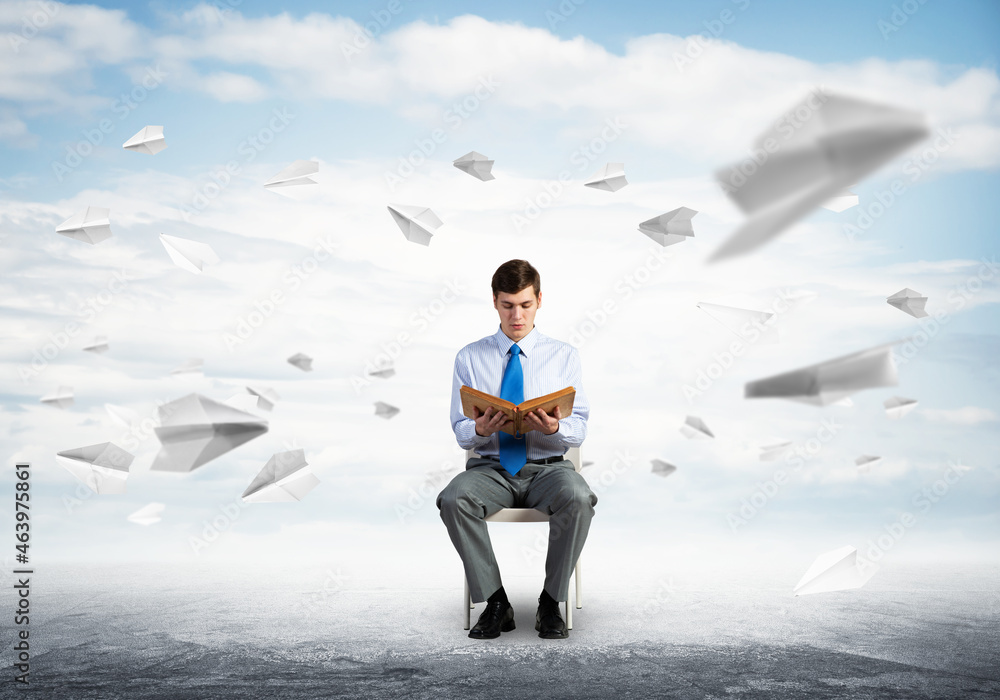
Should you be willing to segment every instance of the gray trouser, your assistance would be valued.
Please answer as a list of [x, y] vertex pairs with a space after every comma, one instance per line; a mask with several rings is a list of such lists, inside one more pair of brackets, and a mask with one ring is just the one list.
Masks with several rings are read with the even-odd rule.
[[502, 585], [498, 566], [493, 551], [485, 518], [506, 507], [534, 508], [549, 515], [549, 540], [544, 588], [555, 601], [567, 601], [569, 580], [584, 545], [598, 499], [568, 459], [545, 465], [527, 464], [514, 476], [497, 462], [476, 456], [467, 462], [466, 471], [455, 476], [437, 498], [437, 505], [452, 541], [463, 562], [473, 602], [482, 602]]

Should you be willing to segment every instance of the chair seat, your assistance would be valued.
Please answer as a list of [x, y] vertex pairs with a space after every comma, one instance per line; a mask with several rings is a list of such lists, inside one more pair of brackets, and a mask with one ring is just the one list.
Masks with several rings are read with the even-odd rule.
[[539, 510], [532, 508], [504, 508], [499, 511], [485, 518], [485, 522], [546, 522], [550, 519], [549, 515]]

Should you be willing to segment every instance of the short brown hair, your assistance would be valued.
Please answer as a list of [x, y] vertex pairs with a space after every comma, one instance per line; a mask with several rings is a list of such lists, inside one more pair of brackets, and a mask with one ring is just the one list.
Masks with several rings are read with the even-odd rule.
[[538, 272], [527, 260], [513, 259], [504, 263], [497, 269], [492, 278], [491, 285], [494, 298], [501, 292], [509, 294], [514, 294], [531, 285], [537, 300], [540, 293], [540, 276]]

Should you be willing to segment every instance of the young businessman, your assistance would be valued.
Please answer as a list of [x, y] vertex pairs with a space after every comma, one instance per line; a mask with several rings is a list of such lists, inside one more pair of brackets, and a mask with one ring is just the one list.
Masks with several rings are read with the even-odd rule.
[[[533, 507], [550, 515], [546, 575], [536, 615], [536, 629], [542, 638], [567, 638], [568, 631], [557, 604], [567, 599], [569, 580], [586, 539], [597, 498], [564, 455], [566, 448], [580, 446], [586, 435], [589, 404], [583, 390], [579, 354], [572, 346], [539, 333], [533, 322], [542, 300], [539, 273], [525, 260], [511, 260], [498, 267], [492, 279], [493, 304], [501, 321], [497, 332], [461, 348], [455, 359], [450, 419], [460, 447], [478, 452], [440, 494], [436, 502], [452, 541], [462, 559], [473, 602], [489, 602], [468, 637], [487, 640], [515, 628], [512, 609], [502, 585], [485, 518], [505, 507]], [[534, 430], [517, 437], [499, 430], [509, 419], [492, 408], [472, 419], [463, 415], [460, 393], [463, 384], [517, 403], [573, 385], [576, 391], [572, 415], [563, 417], [557, 407], [551, 416], [540, 409], [523, 418]]]

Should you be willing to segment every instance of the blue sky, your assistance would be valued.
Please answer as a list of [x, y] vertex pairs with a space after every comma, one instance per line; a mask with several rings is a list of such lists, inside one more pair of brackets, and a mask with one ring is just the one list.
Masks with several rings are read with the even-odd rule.
[[[0, 230], [4, 243], [2, 440], [9, 461], [28, 458], [38, 465], [39, 529], [50, 532], [52, 558], [239, 558], [306, 547], [353, 528], [375, 543], [438, 536], [442, 561], [452, 561], [433, 503], [425, 499], [405, 523], [396, 510], [444, 464], [459, 468], [446, 417], [451, 365], [457, 348], [496, 329], [487, 283], [497, 264], [524, 256], [541, 269], [546, 300], [537, 322], [547, 334], [569, 340], [611, 300], [617, 307], [581, 345], [587, 389], [595, 408], [586, 451], [597, 484], [624, 449], [635, 456], [623, 475], [613, 471], [600, 507], [606, 534], [688, 526], [694, 542], [734, 552], [771, 548], [803, 558], [869, 537], [904, 510], [955, 461], [973, 468], [924, 518], [907, 551], [980, 553], [996, 545], [997, 532], [1000, 324], [996, 234], [1000, 154], [999, 8], [995, 3], [910, 2], [906, 23], [891, 24], [900, 3], [571, 3], [508, 3], [491, 9], [459, 3], [409, 3], [293, 4], [280, 16], [266, 3], [222, 5], [3, 3], [0, 18], [6, 43], [0, 78]], [[721, 193], [711, 174], [745, 156], [755, 136], [816, 86], [925, 113], [934, 135], [856, 185], [861, 204], [843, 212], [818, 211], [751, 256], [719, 266], [704, 261], [744, 217]], [[76, 482], [53, 458], [61, 450], [122, 438], [103, 405], [125, 406], [141, 417], [192, 391], [224, 401], [250, 384], [273, 386], [280, 394], [269, 433], [183, 477], [150, 473], [156, 438], [141, 440], [126, 495], [78, 498]], [[929, 339], [901, 369], [899, 387], [861, 392], [850, 409], [742, 399], [745, 382], [922, 332]], [[291, 444], [300, 445], [323, 484], [299, 504], [254, 504], [209, 554], [192, 551], [191, 538], [238, 496], [271, 455]], [[695, 307], [698, 300], [762, 310], [789, 293], [799, 299], [780, 321], [781, 344], [749, 348], [705, 394], [690, 402], [683, 391], [736, 339]], [[757, 448], [777, 439], [804, 444], [831, 418], [845, 426], [739, 534], [726, 519], [782, 466], [758, 460]], [[638, 222], [680, 206], [696, 208], [695, 239], [660, 250], [635, 230]], [[430, 206], [446, 223], [427, 248], [406, 242], [384, 208], [390, 201]], [[55, 226], [87, 205], [110, 207], [114, 238], [93, 247], [55, 234]], [[211, 244], [222, 260], [198, 276], [174, 267], [157, 238], [158, 232]], [[319, 161], [318, 185], [276, 195], [260, 185], [298, 158]], [[945, 320], [937, 329], [891, 308], [884, 298], [904, 287], [918, 289]], [[275, 289], [288, 299], [243, 343], [228, 346], [224, 339]], [[580, 186], [604, 162], [625, 162], [630, 185], [613, 195]], [[168, 149], [154, 156], [125, 152], [121, 144], [146, 124], [164, 125]], [[478, 183], [449, 162], [472, 149], [496, 159], [495, 182]], [[82, 330], [44, 369], [24, 377], [33, 355], [75, 320]], [[400, 333], [409, 333], [391, 380], [364, 379], [365, 367], [391, 350]], [[163, 524], [139, 529], [123, 517], [151, 500], [168, 504]], [[718, 435], [713, 442], [689, 442], [677, 431], [686, 415], [701, 415]], [[892, 395], [917, 397], [920, 407], [901, 421], [887, 421], [881, 402]], [[292, 287], [286, 275], [309, 260], [320, 240], [337, 250]], [[123, 268], [131, 281], [90, 317], [84, 310]], [[74, 387], [76, 403], [63, 412], [37, 401], [60, 384]], [[306, 375], [284, 361], [296, 351], [314, 356], [316, 371]], [[204, 375], [170, 376], [188, 357], [205, 358]], [[109, 335], [111, 351], [97, 356], [79, 349], [97, 334]], [[679, 464], [667, 481], [647, 473], [653, 457]], [[853, 466], [860, 453], [884, 456], [882, 466], [865, 475]], [[402, 407], [388, 423], [370, 415], [377, 399]], [[882, 212], [871, 207], [898, 180], [906, 189]], [[354, 43], [374, 14], [390, 20], [359, 45]], [[441, 301], [448, 284], [465, 289], [456, 301]], [[516, 222], [541, 201], [543, 210], [524, 227]], [[878, 211], [854, 240], [844, 232]], [[37, 34], [23, 27], [44, 11]], [[141, 96], [122, 110], [121, 94]], [[637, 273], [646, 280], [623, 293]]]

